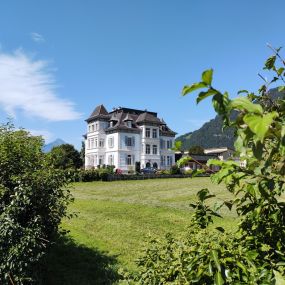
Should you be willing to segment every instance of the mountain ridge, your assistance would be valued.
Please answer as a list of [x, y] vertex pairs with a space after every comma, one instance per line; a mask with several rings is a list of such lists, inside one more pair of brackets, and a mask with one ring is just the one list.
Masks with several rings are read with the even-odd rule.
[[59, 138], [57, 138], [57, 139], [49, 143], [44, 145], [43, 148], [43, 152], [48, 153], [46, 152], [50, 152], [52, 148], [63, 144], [66, 144], [66, 142]]

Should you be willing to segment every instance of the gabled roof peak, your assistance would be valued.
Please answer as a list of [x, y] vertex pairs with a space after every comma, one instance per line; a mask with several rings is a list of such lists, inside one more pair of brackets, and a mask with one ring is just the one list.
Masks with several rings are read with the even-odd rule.
[[94, 110], [90, 116], [91, 117], [93, 117], [101, 115], [108, 115], [108, 111], [106, 109], [103, 104], [99, 105], [94, 109]]
[[133, 119], [128, 112], [126, 116], [124, 119], [124, 121], [133, 121]]

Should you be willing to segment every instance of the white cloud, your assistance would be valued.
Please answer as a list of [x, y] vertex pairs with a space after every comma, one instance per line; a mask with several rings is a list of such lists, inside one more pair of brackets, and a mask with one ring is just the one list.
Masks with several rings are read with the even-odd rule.
[[37, 43], [43, 43], [45, 42], [45, 38], [40, 34], [35, 32], [33, 32], [30, 34], [33, 41]]
[[32, 135], [37, 136], [42, 136], [47, 144], [49, 142], [55, 137], [53, 136], [55, 135], [50, 132], [46, 130], [28, 130]]
[[48, 62], [41, 60], [35, 60], [28, 56], [22, 51], [17, 51], [11, 54], [5, 53], [0, 51], [0, 106], [7, 112], [9, 116], [15, 116], [18, 111], [23, 111], [28, 117], [36, 117], [49, 120], [50, 121], [61, 121], [78, 119], [81, 115], [76, 111], [74, 109], [74, 104], [67, 100], [60, 98], [56, 93], [54, 76], [48, 68]]

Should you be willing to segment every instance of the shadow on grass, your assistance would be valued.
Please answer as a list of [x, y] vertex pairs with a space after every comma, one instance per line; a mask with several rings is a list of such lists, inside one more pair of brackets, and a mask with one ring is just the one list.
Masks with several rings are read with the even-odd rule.
[[42, 285], [83, 285], [103, 284], [105, 285], [114, 284], [119, 280], [119, 276], [117, 272], [117, 262], [116, 257], [108, 256], [103, 253], [77, 244], [70, 238], [65, 237], [58, 240], [58, 241], [50, 250], [44, 261], [44, 265], [42, 269]]

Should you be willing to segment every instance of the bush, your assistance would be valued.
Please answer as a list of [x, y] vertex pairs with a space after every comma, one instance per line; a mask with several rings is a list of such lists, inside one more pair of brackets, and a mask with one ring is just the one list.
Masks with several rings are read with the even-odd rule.
[[100, 180], [99, 170], [93, 169], [89, 169], [87, 170], [80, 170], [79, 175], [79, 181], [86, 182], [96, 181]]
[[189, 170], [186, 170], [182, 173], [186, 175], [190, 175], [194, 172], [193, 171], [192, 169], [187, 169]]
[[176, 165], [172, 165], [174, 166], [171, 166], [170, 173], [172, 175], [181, 174], [180, 168]]
[[46, 157], [42, 152], [43, 140], [39, 137], [34, 137], [24, 130], [15, 131], [14, 127], [10, 123], [0, 126], [0, 284], [12, 283], [16, 284], [31, 283], [36, 273], [35, 267], [55, 237], [59, 232], [59, 227], [62, 217], [67, 216], [66, 210], [68, 204], [72, 199], [70, 193], [65, 187], [68, 181], [63, 171], [57, 170], [47, 164]]

